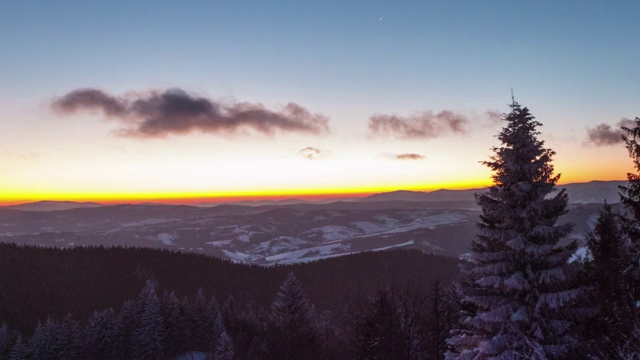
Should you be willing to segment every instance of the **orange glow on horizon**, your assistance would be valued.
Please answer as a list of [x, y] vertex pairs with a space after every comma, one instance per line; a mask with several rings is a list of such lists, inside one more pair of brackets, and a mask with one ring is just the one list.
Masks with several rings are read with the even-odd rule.
[[441, 189], [460, 190], [482, 188], [490, 185], [490, 180], [483, 181], [474, 181], [444, 184], [423, 185], [425, 184], [411, 185], [407, 184], [395, 186], [391, 185], [335, 189], [282, 189], [260, 190], [217, 191], [179, 192], [175, 191], [157, 192], [129, 192], [107, 191], [99, 193], [84, 192], [26, 191], [16, 191], [9, 194], [0, 194], [0, 206], [4, 206], [41, 201], [63, 201], [94, 202], [102, 204], [144, 203], [151, 202], [174, 204], [220, 203], [241, 201], [278, 200], [292, 199], [309, 200], [318, 200], [363, 197], [379, 193], [401, 190], [416, 191], [432, 191]]
[[[0, 206], [6, 206], [41, 201], [63, 201], [94, 202], [107, 205], [120, 204], [158, 203], [171, 204], [192, 204], [223, 203], [242, 201], [278, 200], [295, 199], [312, 201], [364, 197], [379, 193], [401, 190], [429, 192], [442, 189], [455, 190], [463, 190], [484, 188], [491, 185], [491, 179], [483, 181], [475, 181], [445, 184], [423, 185], [377, 186], [357, 188], [331, 189], [297, 189], [293, 190], [285, 189], [233, 191], [209, 192], [204, 191], [200, 192], [182, 193], [173, 191], [140, 193], [114, 192], [93, 193], [47, 192], [39, 192], [0, 194]], [[578, 177], [569, 178], [562, 176], [559, 185], [593, 181], [593, 179]], [[601, 181], [620, 180], [619, 178], [610, 178], [598, 179]]]

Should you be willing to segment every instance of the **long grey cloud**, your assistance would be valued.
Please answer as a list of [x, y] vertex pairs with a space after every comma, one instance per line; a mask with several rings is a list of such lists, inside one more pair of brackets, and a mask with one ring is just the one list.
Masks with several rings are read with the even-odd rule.
[[587, 128], [588, 142], [597, 146], [607, 146], [623, 142], [622, 137], [623, 134], [622, 127], [632, 128], [635, 127], [635, 121], [627, 118], [623, 118], [612, 127], [611, 125], [604, 123], [599, 124], [594, 128]]
[[[466, 116], [451, 110], [444, 110], [437, 113], [428, 109], [427, 111], [417, 112], [409, 116], [403, 116], [383, 114], [376, 114], [370, 117], [368, 127], [371, 136], [378, 136], [393, 137], [403, 139], [424, 139], [435, 138], [450, 133], [459, 135], [468, 133], [473, 126], [472, 121]], [[484, 120], [491, 125], [495, 125], [502, 115], [495, 111], [488, 111], [483, 114]]]
[[215, 134], [234, 134], [246, 130], [250, 130], [270, 136], [278, 132], [306, 133], [316, 135], [330, 132], [328, 117], [318, 113], [312, 113], [296, 103], [289, 103], [277, 111], [269, 110], [259, 103], [239, 103], [228, 105], [178, 89], [171, 89], [164, 91], [152, 91], [132, 93], [117, 96], [108, 94], [98, 89], [77, 89], [61, 97], [54, 98], [51, 104], [53, 111], [61, 115], [68, 115], [84, 111], [101, 112], [108, 118], [120, 122], [122, 126], [116, 133], [125, 136], [146, 138], [163, 137], [170, 135], [182, 135], [197, 132]]

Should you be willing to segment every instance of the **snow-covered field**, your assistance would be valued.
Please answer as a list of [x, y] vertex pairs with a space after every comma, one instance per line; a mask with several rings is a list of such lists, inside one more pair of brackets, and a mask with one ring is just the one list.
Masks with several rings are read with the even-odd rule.
[[157, 235], [156, 240], [166, 245], [175, 246], [174, 240], [176, 240], [176, 236], [172, 234], [164, 233], [162, 233]]
[[[462, 258], [475, 234], [480, 209], [460, 208], [435, 208], [393, 203], [387, 209], [380, 202], [373, 205], [362, 204], [298, 206], [294, 205], [267, 207], [200, 208], [179, 206], [121, 206], [38, 213], [23, 212], [24, 216], [16, 216], [12, 213], [0, 214], [0, 241], [59, 247], [97, 245], [146, 246], [208, 254], [238, 262], [268, 265], [312, 261], [364, 251], [375, 251], [396, 248], [415, 248], [426, 252]], [[565, 217], [576, 224], [572, 237], [580, 239], [592, 228], [599, 204], [577, 206], [575, 216], [571, 212]]]

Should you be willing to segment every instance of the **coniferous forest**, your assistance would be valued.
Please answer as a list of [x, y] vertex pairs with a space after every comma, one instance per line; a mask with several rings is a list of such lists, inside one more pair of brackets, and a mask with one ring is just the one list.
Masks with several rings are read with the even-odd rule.
[[[364, 253], [305, 264], [270, 267], [241, 265], [207, 256], [144, 248], [79, 247], [68, 249], [45, 248], [0, 244], [0, 258], [5, 269], [0, 275], [0, 322], [4, 322], [0, 358], [10, 358], [11, 350], [30, 349], [19, 358], [100, 358], [97, 354], [111, 359], [134, 358], [171, 358], [190, 351], [213, 352], [215, 328], [223, 324], [238, 359], [279, 358], [352, 358], [356, 339], [354, 330], [365, 331], [363, 321], [378, 321], [373, 299], [381, 298], [385, 305], [400, 303], [412, 307], [413, 335], [427, 336], [428, 332], [417, 331], [430, 323], [427, 319], [433, 313], [431, 305], [446, 310], [452, 296], [451, 283], [458, 275], [458, 260], [406, 250]], [[315, 345], [303, 351], [314, 351], [302, 357], [293, 344], [287, 356], [270, 351], [281, 351], [282, 344], [268, 337], [277, 334], [270, 324], [273, 315], [288, 322], [286, 312], [300, 305], [285, 303], [294, 300], [302, 302], [307, 309], [288, 324], [297, 326], [301, 323], [308, 327]], [[133, 330], [140, 331], [150, 326], [143, 321], [145, 304], [159, 305], [158, 323], [162, 323], [162, 330], [152, 336], [161, 344], [153, 354], [143, 355], [131, 352], [139, 346]], [[57, 340], [49, 339], [46, 355], [37, 355], [31, 345], [32, 337], [44, 331]], [[61, 344], [57, 331], [68, 324], [77, 329], [73, 346]], [[446, 330], [441, 327], [454, 317], [450, 314], [441, 318], [442, 325], [436, 329], [443, 350]], [[103, 344], [82, 345], [89, 337]], [[176, 324], [168, 315], [179, 317], [181, 324]], [[218, 313], [224, 322], [214, 325]], [[89, 331], [106, 331], [98, 335], [89, 335]], [[276, 301], [285, 302], [284, 308], [275, 306]], [[112, 323], [110, 330], [101, 327]], [[389, 312], [379, 316], [396, 316]], [[116, 325], [125, 320], [129, 325]], [[358, 346], [368, 346], [368, 340]], [[421, 340], [424, 346], [432, 342]], [[74, 351], [68, 356], [63, 351]]]
[[541, 123], [524, 107], [513, 100], [491, 156], [484, 163], [493, 173], [493, 186], [475, 196], [482, 211], [468, 259], [460, 260], [409, 251], [391, 251], [357, 254], [305, 264], [269, 267], [242, 265], [205, 256], [139, 248], [80, 247], [68, 250], [0, 244], [0, 348], [0, 359], [173, 359], [178, 358], [239, 359], [409, 359], [640, 359], [640, 151], [640, 118], [636, 118], [634, 127], [623, 127], [624, 141], [638, 173], [628, 174], [628, 184], [619, 190], [624, 209], [617, 213], [605, 202], [591, 232], [586, 236], [587, 256], [575, 257], [578, 243], [564, 241], [572, 224], [557, 225], [558, 218], [567, 212], [568, 194], [555, 188], [560, 178], [553, 168], [554, 151], [539, 138]]

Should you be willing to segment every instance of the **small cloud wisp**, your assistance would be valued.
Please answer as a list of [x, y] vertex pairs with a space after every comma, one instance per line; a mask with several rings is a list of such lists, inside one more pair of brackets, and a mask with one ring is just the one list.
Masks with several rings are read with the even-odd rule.
[[425, 156], [419, 154], [411, 153], [407, 153], [403, 154], [400, 154], [396, 156], [396, 159], [399, 160], [420, 160], [425, 159]]
[[304, 158], [308, 160], [316, 160], [325, 158], [330, 156], [331, 152], [317, 148], [313, 147], [308, 147], [301, 149], [298, 153]]

